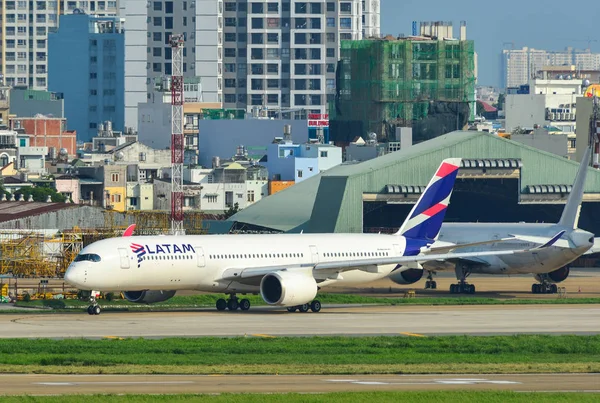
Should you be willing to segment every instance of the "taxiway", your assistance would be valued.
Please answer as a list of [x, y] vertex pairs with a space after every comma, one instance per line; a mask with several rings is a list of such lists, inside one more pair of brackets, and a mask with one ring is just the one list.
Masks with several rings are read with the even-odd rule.
[[178, 312], [105, 312], [98, 316], [91, 316], [84, 312], [64, 314], [22, 314], [0, 315], [0, 338], [43, 338], [161, 337], [228, 336], [240, 336], [256, 334], [274, 336], [347, 335], [357, 336], [374, 335], [446, 335], [455, 334], [484, 335], [528, 333], [545, 334], [600, 334], [600, 321], [589, 319], [600, 317], [600, 306], [595, 305], [445, 306], [410, 306], [326, 307], [319, 313], [288, 313], [284, 309], [254, 308], [249, 311], [221, 312], [212, 309]]
[[527, 391], [600, 392], [600, 374], [548, 374], [504, 375], [371, 375], [345, 376], [288, 376], [270, 375], [228, 376], [150, 375], [145, 376], [129, 375], [51, 375], [35, 374], [25, 375], [15, 374], [13, 375], [0, 375], [0, 395], [25, 395], [104, 394], [168, 394], [191, 393], [283, 393], [290, 392], [313, 393], [371, 391], [436, 390], [498, 390]]

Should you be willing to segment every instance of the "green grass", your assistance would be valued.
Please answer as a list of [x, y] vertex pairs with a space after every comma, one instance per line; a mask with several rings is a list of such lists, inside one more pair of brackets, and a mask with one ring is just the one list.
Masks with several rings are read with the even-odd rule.
[[2, 397], [2, 403], [78, 403], [84, 401], [88, 403], [103, 403], [107, 401], [119, 403], [168, 402], [249, 403], [277, 403], [285, 401], [287, 403], [315, 403], [319, 402], [334, 403], [368, 402], [389, 403], [405, 402], [416, 403], [443, 402], [478, 403], [482, 402], [491, 403], [499, 403], [512, 402], [517, 403], [576, 402], [597, 402], [600, 397], [598, 393], [537, 393], [533, 392], [521, 393], [506, 391], [404, 391], [400, 392], [357, 392], [306, 394], [237, 394], [203, 395], [104, 395], [44, 396], [36, 397], [26, 396]]
[[203, 374], [219, 373], [236, 374], [254, 373], [321, 374], [473, 372], [478, 373], [502, 372], [507, 373], [540, 372], [600, 372], [600, 336], [561, 336], [519, 335], [515, 336], [451, 336], [422, 338], [391, 336], [353, 338], [349, 337], [271, 338], [247, 337], [221, 338], [113, 339], [95, 340], [71, 339], [60, 340], [46, 339], [0, 339], [0, 372], [89, 373], [172, 373]]
[[[368, 304], [391, 305], [518, 305], [523, 304], [528, 305], [551, 304], [600, 304], [600, 298], [530, 299], [498, 299], [473, 297], [439, 298], [433, 297], [399, 298], [373, 297], [349, 294], [324, 293], [317, 296], [323, 304]], [[108, 301], [104, 300], [99, 300], [101, 307], [106, 310], [154, 310], [185, 309], [205, 307], [214, 307], [217, 299], [224, 298], [223, 294], [204, 294], [191, 296], [176, 296], [166, 301], [150, 305], [136, 304], [123, 300]], [[15, 306], [34, 308], [52, 308], [56, 310], [62, 310], [83, 309], [88, 306], [88, 301], [66, 300], [36, 300], [28, 302], [18, 301]], [[262, 298], [256, 295], [244, 296], [239, 295], [240, 298], [248, 298], [253, 306], [262, 306], [266, 305]]]

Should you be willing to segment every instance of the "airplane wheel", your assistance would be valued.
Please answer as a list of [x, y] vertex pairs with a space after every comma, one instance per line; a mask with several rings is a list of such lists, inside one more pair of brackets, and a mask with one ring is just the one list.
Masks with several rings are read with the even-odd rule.
[[239, 306], [242, 311], [246, 311], [250, 309], [251, 304], [249, 300], [247, 299], [242, 299], [240, 302]]
[[431, 281], [430, 286], [431, 289], [437, 289], [437, 285], [436, 281]]
[[425, 289], [433, 288], [431, 286], [431, 283], [428, 279], [425, 284]]
[[101, 308], [97, 305], [92, 308], [92, 311], [94, 315], [99, 315], [101, 312]]
[[313, 312], [319, 312], [321, 309], [321, 305], [320, 301], [316, 300], [315, 300], [311, 303], [310, 308], [312, 311]]
[[308, 312], [309, 308], [309, 304], [304, 304], [300, 306], [299, 307], [299, 311], [303, 313], [304, 313]]
[[296, 311], [297, 307], [288, 307], [287, 310], [288, 312], [292, 312], [292, 313]]
[[226, 308], [227, 310], [227, 302], [226, 300], [221, 298], [216, 301], [216, 309], [219, 311], [224, 311]]
[[537, 292], [537, 284], [532, 284], [531, 291], [534, 294], [538, 293]]
[[230, 311], [234, 311], [238, 309], [239, 305], [237, 299], [230, 299], [227, 303], [227, 307]]
[[552, 284], [551, 287], [551, 293], [553, 293], [553, 294], [557, 293], [558, 288], [556, 284]]
[[450, 293], [453, 294], [457, 291], [456, 290], [455, 284], [451, 284], [450, 287]]
[[89, 315], [93, 315], [94, 314], [93, 311], [93, 306], [90, 305], [89, 307], [88, 305], [87, 312]]
[[475, 286], [472, 284], [468, 286], [469, 288], [469, 293], [471, 294], [475, 294]]

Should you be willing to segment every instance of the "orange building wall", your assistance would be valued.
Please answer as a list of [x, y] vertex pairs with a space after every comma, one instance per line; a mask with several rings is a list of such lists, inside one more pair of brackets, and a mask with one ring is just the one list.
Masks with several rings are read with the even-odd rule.
[[55, 147], [57, 152], [62, 148], [65, 148], [71, 156], [76, 154], [76, 131], [61, 131], [63, 124], [63, 119], [36, 119], [18, 118], [17, 120], [21, 122], [21, 126], [30, 137], [30, 145], [36, 147]]
[[294, 185], [296, 181], [270, 181], [269, 184], [269, 195], [271, 195], [283, 190]]

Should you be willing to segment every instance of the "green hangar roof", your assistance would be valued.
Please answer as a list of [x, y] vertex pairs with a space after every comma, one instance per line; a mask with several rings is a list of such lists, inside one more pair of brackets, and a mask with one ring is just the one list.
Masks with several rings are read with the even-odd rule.
[[[564, 189], [573, 183], [579, 163], [487, 133], [471, 131], [456, 131], [393, 153], [357, 164], [343, 164], [268, 197], [230, 217], [230, 221], [287, 232], [362, 232], [363, 195], [385, 193], [387, 185], [426, 186], [442, 159], [453, 157], [463, 157], [463, 168], [473, 161], [498, 160], [521, 176], [519, 183], [521, 194], [535, 193], [535, 188], [546, 185], [558, 186]], [[590, 170], [586, 183], [586, 193], [600, 194], [600, 171]]]

